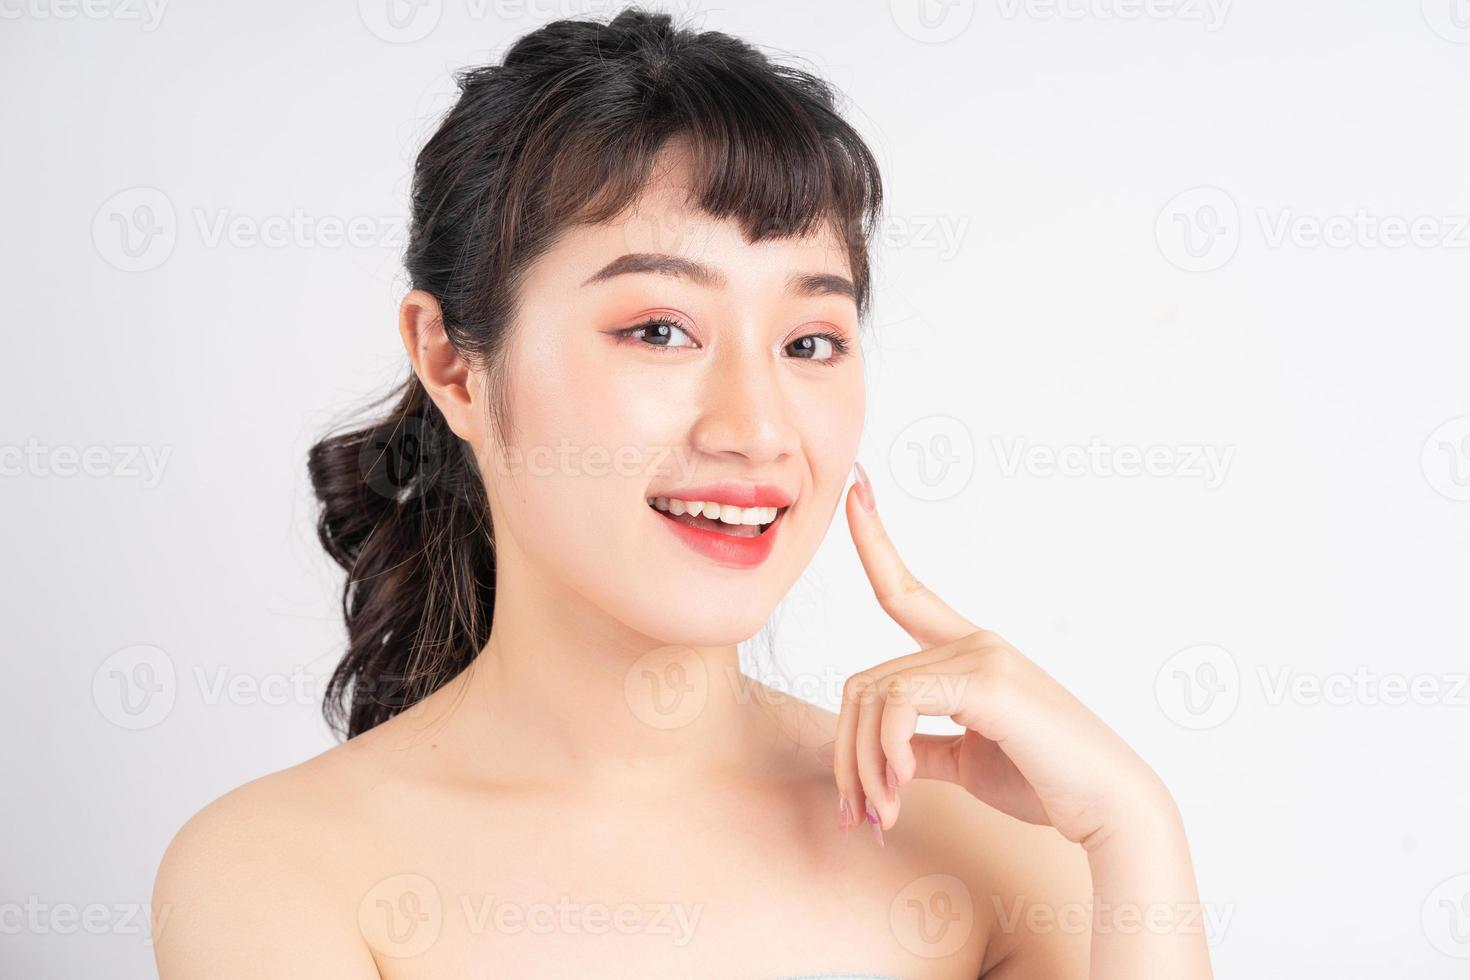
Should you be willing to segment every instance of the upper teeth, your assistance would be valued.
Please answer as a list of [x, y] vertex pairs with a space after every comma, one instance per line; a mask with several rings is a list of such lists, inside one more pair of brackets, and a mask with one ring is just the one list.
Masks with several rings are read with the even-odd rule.
[[775, 521], [779, 507], [755, 507], [747, 508], [710, 501], [689, 501], [663, 496], [647, 499], [652, 506], [676, 515], [689, 514], [697, 516], [702, 515], [710, 519], [717, 519], [723, 523], [731, 524], [763, 525]]

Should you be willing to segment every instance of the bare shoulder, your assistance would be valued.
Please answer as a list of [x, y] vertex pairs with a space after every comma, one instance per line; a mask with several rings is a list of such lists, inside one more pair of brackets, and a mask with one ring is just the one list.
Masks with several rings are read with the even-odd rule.
[[[980, 802], [961, 786], [937, 780], [917, 780], [902, 789], [899, 819], [886, 836], [910, 855], [918, 868], [952, 876], [962, 894], [945, 896], [948, 908], [970, 908], [974, 927], [986, 937], [981, 975], [998, 980], [1023, 977], [1080, 978], [1087, 977], [1092, 913], [1092, 881], [1084, 850], [1050, 827], [1027, 824]], [[816, 705], [794, 703], [783, 726], [805, 751], [834, 738], [838, 715]], [[830, 770], [822, 767], [822, 776], [830, 780]]]
[[377, 978], [375, 963], [356, 926], [355, 903], [347, 901], [351, 878], [347, 873], [356, 847], [341, 803], [362, 764], [362, 753], [341, 744], [301, 764], [255, 779], [221, 796], [192, 816], [175, 835], [162, 859], [154, 885], [155, 954], [162, 980], [256, 976]]

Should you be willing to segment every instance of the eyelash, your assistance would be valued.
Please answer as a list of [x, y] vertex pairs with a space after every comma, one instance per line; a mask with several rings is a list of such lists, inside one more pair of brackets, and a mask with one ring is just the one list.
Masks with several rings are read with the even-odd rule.
[[[824, 331], [801, 336], [798, 340], [814, 337], [828, 340], [833, 346], [834, 354], [829, 358], [822, 360], [815, 360], [811, 358], [793, 358], [797, 360], [807, 360], [830, 367], [843, 360], [850, 353], [850, 346], [847, 340], [836, 333]], [[629, 338], [638, 331], [657, 326], [667, 326], [688, 334], [688, 330], [675, 320], [661, 317], [652, 317], [640, 323], [614, 332], [614, 336], [623, 339]], [[661, 345], [645, 344], [642, 345], [662, 352], [678, 348], [669, 348]]]

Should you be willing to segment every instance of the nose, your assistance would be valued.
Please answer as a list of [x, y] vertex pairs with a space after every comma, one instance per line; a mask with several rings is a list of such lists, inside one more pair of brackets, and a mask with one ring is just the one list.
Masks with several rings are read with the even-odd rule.
[[692, 434], [693, 447], [701, 454], [710, 456], [737, 455], [752, 463], [774, 463], [797, 451], [798, 437], [794, 409], [783, 386], [776, 354], [771, 351], [728, 345], [713, 362], [701, 389], [701, 410]]

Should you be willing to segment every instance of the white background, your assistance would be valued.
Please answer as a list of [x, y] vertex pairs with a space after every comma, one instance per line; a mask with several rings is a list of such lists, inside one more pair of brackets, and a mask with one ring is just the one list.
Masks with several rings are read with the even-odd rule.
[[[890, 201], [869, 353], [871, 402], [862, 455], [890, 530], [920, 578], [972, 618], [1003, 633], [1115, 726], [1164, 776], [1185, 811], [1203, 896], [1222, 923], [1213, 952], [1221, 978], [1453, 977], [1470, 972], [1469, 698], [1470, 324], [1470, 4], [1444, 2], [967, 1], [804, 3], [747, 1], [683, 10], [693, 22], [805, 61], [841, 89], [881, 162]], [[334, 420], [401, 377], [399, 237], [412, 158], [452, 99], [451, 69], [495, 58], [513, 38], [560, 14], [606, 13], [611, 5], [426, 0], [394, 28], [383, 0], [303, 4], [0, 0], [1, 284], [7, 303], [0, 406], [4, 547], [0, 975], [151, 977], [145, 909], [158, 859], [177, 826], [216, 795], [329, 746], [314, 694], [340, 653], [339, 577], [315, 544], [303, 454]], [[910, 648], [871, 600], [839, 512], [823, 551], [778, 616], [777, 655], [797, 690], [832, 705], [842, 676]], [[1119, 475], [1130, 448], [1159, 447], [1155, 474]], [[1079, 469], [1044, 462], [1093, 445]], [[1213, 473], [1190, 460], [1198, 451], [1225, 463]], [[344, 222], [366, 240], [333, 243]]]

